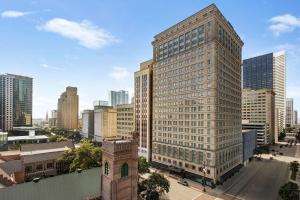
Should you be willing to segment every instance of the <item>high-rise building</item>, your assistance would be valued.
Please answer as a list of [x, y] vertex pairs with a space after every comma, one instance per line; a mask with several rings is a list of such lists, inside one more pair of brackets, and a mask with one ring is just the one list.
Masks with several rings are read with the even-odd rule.
[[117, 107], [115, 106], [123, 104], [128, 104], [129, 102], [129, 96], [128, 91], [121, 90], [119, 91], [109, 91], [109, 106]]
[[127, 139], [132, 137], [132, 133], [134, 130], [134, 105], [132, 104], [124, 104], [122, 105], [118, 105], [117, 108], [117, 135], [123, 138], [123, 139]]
[[10, 130], [14, 127], [28, 126], [32, 126], [32, 90], [33, 84], [32, 78], [28, 77], [10, 74], [6, 74], [4, 75], [0, 75], [0, 128], [4, 131]]
[[94, 110], [84, 110], [82, 113], [82, 134], [85, 136], [83, 137], [90, 138], [94, 138]]
[[[272, 89], [260, 89], [256, 90], [248, 89], [243, 89], [242, 92], [242, 120], [248, 120], [249, 123], [262, 123], [267, 124], [268, 129], [268, 133], [267, 135], [263, 137], [264, 139], [265, 144], [269, 144], [275, 142], [275, 133], [274, 135], [275, 127], [275, 94]], [[262, 139], [258, 137], [257, 137], [258, 140]]]
[[134, 99], [135, 121], [135, 130], [139, 135], [139, 146], [138, 148], [139, 152], [139, 156], [145, 157], [149, 162], [151, 159], [152, 135], [152, 93], [153, 73], [153, 69], [152, 60], [148, 60], [140, 64], [140, 70], [134, 73]]
[[297, 110], [294, 110], [294, 116], [293, 114], [294, 122], [295, 125], [298, 124], [298, 114]]
[[272, 89], [275, 93], [275, 141], [278, 142], [278, 134], [282, 131], [285, 126], [285, 107], [286, 85], [286, 79], [285, 52], [281, 51], [276, 53], [271, 53], [243, 60], [243, 88], [256, 89]]
[[112, 108], [111, 106], [96, 106], [94, 110], [94, 139], [99, 142], [102, 142], [105, 138], [109, 137], [113, 137], [117, 136], [117, 110]]
[[286, 127], [292, 127], [294, 118], [293, 116], [294, 112], [293, 102], [293, 98], [286, 98], [286, 115], [285, 117]]
[[241, 54], [243, 43], [232, 26], [225, 18], [216, 6], [213, 4], [200, 11], [155, 36], [153, 43], [153, 141], [152, 162], [157, 165], [174, 166], [183, 169], [188, 173], [199, 178], [204, 175], [213, 182], [222, 181], [232, 174], [242, 165], [242, 138], [241, 115]]
[[77, 88], [75, 87], [67, 87], [65, 92], [63, 92], [58, 100], [57, 117], [57, 122], [58, 128], [67, 129], [78, 129], [78, 117], [79, 97], [77, 93]]
[[56, 127], [57, 125], [57, 110], [52, 110], [51, 113], [51, 118], [50, 116], [49, 121], [48, 124], [49, 122], [49, 127]]

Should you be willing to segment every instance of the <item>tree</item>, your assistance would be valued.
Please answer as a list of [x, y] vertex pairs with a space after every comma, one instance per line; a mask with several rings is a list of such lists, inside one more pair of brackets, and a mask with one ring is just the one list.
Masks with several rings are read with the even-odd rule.
[[295, 180], [296, 179], [296, 175], [299, 169], [299, 163], [296, 161], [294, 161], [290, 163], [290, 167], [289, 165], [291, 171], [292, 171], [291, 175], [291, 179]]
[[280, 188], [279, 192], [279, 196], [284, 200], [298, 200], [299, 198], [299, 194], [298, 185], [295, 183], [289, 182], [287, 183]]
[[69, 172], [73, 172], [77, 170], [77, 169], [81, 169], [83, 170], [95, 167], [97, 167], [101, 166], [102, 158], [102, 151], [100, 147], [95, 147], [91, 142], [87, 141], [83, 141], [80, 146], [79, 148], [68, 151], [64, 153], [60, 160], [64, 162]]
[[170, 188], [170, 185], [169, 180], [168, 180], [162, 175], [158, 173], [152, 173], [149, 178], [143, 181], [142, 181], [141, 185], [148, 189], [146, 189], [146, 198], [147, 200], [154, 199], [158, 196], [164, 194], [165, 192], [168, 193]]
[[138, 160], [138, 172], [139, 174], [143, 174], [147, 172], [149, 169], [151, 165], [150, 166], [150, 162], [149, 164], [144, 157], [139, 157]]

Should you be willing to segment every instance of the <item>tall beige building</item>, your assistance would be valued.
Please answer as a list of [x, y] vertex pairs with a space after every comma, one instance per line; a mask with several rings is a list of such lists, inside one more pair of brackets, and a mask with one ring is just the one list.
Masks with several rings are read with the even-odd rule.
[[[247, 89], [243, 89], [242, 92], [242, 120], [248, 120], [249, 123], [264, 123], [269, 128], [268, 131], [269, 132], [267, 136], [258, 134], [257, 139], [258, 140], [264, 140], [266, 145], [267, 144], [275, 142], [275, 94], [272, 89], [263, 89], [255, 90]], [[257, 142], [261, 145], [260, 141]]]
[[94, 112], [94, 139], [99, 142], [102, 142], [105, 138], [110, 137], [116, 137], [117, 135], [117, 110], [112, 108], [111, 106], [96, 106]]
[[242, 160], [242, 138], [241, 115], [241, 55], [243, 43], [231, 25], [224, 17], [216, 6], [212, 4], [155, 36], [153, 43], [154, 56], [153, 63], [153, 143], [152, 160], [154, 164], [164, 166], [173, 166], [183, 169], [188, 173], [199, 178], [204, 175], [213, 182], [222, 181], [241, 166]]
[[117, 135], [125, 139], [132, 138], [132, 133], [134, 130], [134, 105], [132, 104], [124, 104], [122, 105], [117, 105]]
[[67, 129], [77, 129], [78, 127], [78, 117], [79, 97], [77, 94], [77, 88], [75, 87], [67, 87], [65, 92], [63, 92], [58, 100], [57, 115], [57, 124], [58, 128]]
[[294, 114], [293, 99], [294, 98], [286, 98], [286, 110], [285, 121], [286, 127], [292, 127], [294, 118], [293, 116]]
[[151, 160], [152, 138], [152, 95], [153, 69], [152, 60], [148, 60], [140, 64], [140, 70], [134, 73], [134, 104], [135, 126], [135, 131], [139, 133], [139, 145], [138, 150], [139, 156], [145, 157], [149, 161]]

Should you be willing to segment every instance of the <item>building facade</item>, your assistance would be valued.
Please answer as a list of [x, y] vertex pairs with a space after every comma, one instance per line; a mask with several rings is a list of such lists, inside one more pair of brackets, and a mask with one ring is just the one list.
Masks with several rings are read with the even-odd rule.
[[117, 105], [128, 104], [129, 102], [129, 96], [128, 91], [121, 90], [119, 91], [109, 91], [108, 96], [109, 94], [109, 106], [116, 107]]
[[134, 73], [134, 100], [135, 130], [139, 135], [139, 156], [145, 157], [149, 161], [151, 160], [152, 138], [152, 92], [153, 74], [153, 70], [152, 60], [147, 61], [140, 64], [140, 70]]
[[293, 114], [294, 121], [294, 125], [298, 124], [298, 114], [297, 110], [294, 110], [294, 116]]
[[250, 130], [244, 130], [242, 131], [243, 135], [243, 159], [244, 165], [248, 165], [247, 164], [253, 156], [254, 150], [256, 149], [257, 145], [257, 131], [254, 129]]
[[286, 98], [286, 115], [285, 117], [286, 127], [292, 127], [294, 118], [294, 113], [293, 98]]
[[197, 177], [205, 176], [213, 182], [222, 181], [241, 166], [242, 158], [241, 96], [241, 54], [243, 43], [231, 25], [224, 17], [216, 6], [212, 4], [154, 37], [153, 46], [154, 53], [153, 66], [153, 144], [152, 159], [153, 163], [162, 166], [176, 166]]
[[94, 110], [94, 139], [99, 142], [103, 142], [103, 140], [107, 137], [113, 137], [117, 136], [117, 110], [112, 108], [111, 106], [96, 106]]
[[32, 126], [32, 95], [33, 79], [29, 77], [22, 76], [10, 74], [6, 74], [4, 75], [0, 75], [0, 130], [7, 131], [5, 130], [10, 130], [14, 127], [28, 126]]
[[65, 92], [63, 92], [58, 100], [57, 117], [57, 124], [58, 128], [65, 129], [78, 129], [78, 121], [79, 97], [77, 93], [77, 88], [75, 87], [67, 87]]
[[58, 126], [57, 125], [57, 110], [52, 110], [51, 113], [51, 117], [49, 119], [49, 123], [48, 121], [49, 125], [50, 128]]
[[245, 130], [256, 130], [257, 146], [263, 146], [267, 145], [270, 137], [270, 129], [268, 124], [264, 123], [251, 123], [247, 120], [243, 120], [242, 125], [242, 129]]
[[286, 75], [285, 54], [284, 50], [279, 52], [267, 54], [243, 60], [243, 89], [272, 89], [275, 93], [275, 141], [278, 142], [278, 136], [285, 126], [285, 107], [286, 85]]
[[93, 105], [96, 106], [109, 106], [109, 102], [104, 100], [97, 100], [93, 102]]
[[243, 89], [242, 92], [242, 120], [247, 120], [251, 123], [266, 123], [269, 128], [269, 136], [267, 141], [266, 142], [267, 144], [275, 142], [275, 94], [272, 89], [260, 89], [256, 90], [248, 89]]
[[138, 178], [138, 161], [137, 142], [134, 140], [126, 140], [110, 139], [108, 138], [103, 141], [102, 166], [103, 166], [102, 175], [102, 193], [101, 191], [102, 200], [126, 200], [124, 199], [133, 200], [138, 200], [137, 194], [138, 194], [137, 188]]
[[134, 105], [132, 104], [124, 104], [122, 105], [118, 105], [117, 108], [117, 135], [124, 139], [127, 139], [132, 137], [132, 133], [134, 130]]
[[94, 110], [84, 110], [82, 113], [82, 134], [85, 136], [83, 137], [90, 138], [94, 138]]

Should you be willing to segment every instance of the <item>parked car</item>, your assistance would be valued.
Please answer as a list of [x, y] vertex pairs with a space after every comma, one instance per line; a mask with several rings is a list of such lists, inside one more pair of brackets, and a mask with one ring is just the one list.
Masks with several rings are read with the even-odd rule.
[[189, 186], [188, 182], [185, 180], [182, 180], [178, 181], [178, 183], [184, 185], [185, 186]]

